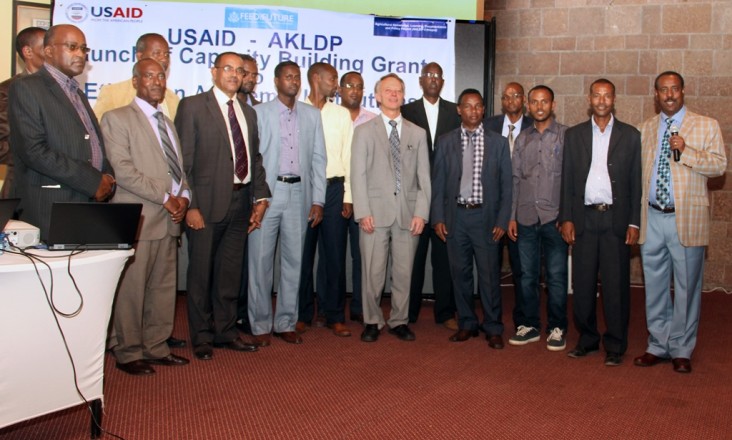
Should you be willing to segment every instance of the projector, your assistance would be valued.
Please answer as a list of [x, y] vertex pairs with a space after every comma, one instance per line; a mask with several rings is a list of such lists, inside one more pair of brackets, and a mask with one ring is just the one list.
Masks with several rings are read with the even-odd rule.
[[24, 248], [37, 245], [40, 243], [40, 232], [38, 228], [22, 221], [13, 220], [9, 220], [3, 232], [5, 234], [10, 245], [20, 248]]

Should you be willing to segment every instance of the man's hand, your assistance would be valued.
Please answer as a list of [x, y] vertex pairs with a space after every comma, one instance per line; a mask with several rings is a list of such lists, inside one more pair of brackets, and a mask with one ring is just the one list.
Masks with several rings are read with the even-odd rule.
[[254, 204], [250, 217], [249, 221], [249, 225], [247, 233], [251, 233], [255, 229], [261, 228], [261, 222], [269, 205], [269, 203], [265, 200], [263, 200]]
[[361, 230], [369, 234], [373, 233], [375, 228], [373, 216], [369, 216], [362, 218], [359, 222], [359, 226]]
[[497, 226], [495, 226], [492, 231], [493, 235], [493, 240], [497, 242], [498, 241], [502, 238], [505, 233], [504, 229]]
[[448, 234], [445, 223], [441, 223], [434, 224], [434, 228], [435, 232], [440, 239], [444, 242], [446, 241], [446, 238]]
[[311, 222], [311, 228], [314, 228], [323, 221], [323, 207], [318, 205], [313, 204], [308, 217], [308, 221]]
[[203, 217], [199, 209], [195, 208], [193, 209], [189, 209], [185, 215], [186, 223], [188, 227], [194, 230], [198, 230], [203, 229], [205, 225]]
[[410, 228], [409, 229], [412, 235], [413, 236], [417, 236], [421, 234], [424, 229], [425, 224], [425, 220], [417, 216], [414, 216], [410, 224]]
[[510, 220], [508, 224], [507, 235], [512, 241], [516, 242], [517, 240], [517, 222], [514, 220]]
[[116, 183], [114, 177], [108, 174], [103, 174], [103, 175], [96, 192], [94, 198], [96, 201], [101, 202], [109, 199], [113, 194], [115, 189]]
[[629, 226], [627, 229], [626, 233], [626, 237], [625, 244], [628, 245], [633, 245], [637, 244], [639, 237], [639, 229], [635, 227]]
[[573, 222], [566, 221], [561, 224], [561, 233], [562, 237], [567, 244], [571, 245], [575, 245], [575, 230]]
[[685, 148], [685, 139], [678, 135], [674, 135], [669, 138], [669, 143], [671, 150], [676, 150], [680, 151], [678, 152], [682, 154]]
[[342, 216], [343, 217], [347, 219], [348, 219], [352, 216], [353, 212], [353, 207], [352, 203], [343, 203]]
[[181, 222], [185, 216], [189, 202], [187, 198], [183, 197], [178, 197], [173, 195], [169, 195], [168, 200], [164, 203], [164, 207], [169, 213], [173, 222], [177, 224]]

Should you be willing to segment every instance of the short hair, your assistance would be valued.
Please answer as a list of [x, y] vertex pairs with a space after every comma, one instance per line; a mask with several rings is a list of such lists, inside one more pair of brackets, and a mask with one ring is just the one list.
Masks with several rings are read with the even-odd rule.
[[293, 61], [289, 60], [280, 63], [275, 67], [274, 71], [274, 75], [275, 77], [279, 77], [283, 69], [288, 66], [296, 67], [296, 68], [300, 69], [299, 65]]
[[424, 74], [426, 69], [431, 66], [435, 66], [438, 68], [439, 68], [441, 76], [444, 73], [442, 68], [438, 63], [433, 61], [428, 63], [423, 66], [420, 72], [420, 76]]
[[219, 67], [218, 64], [220, 59], [225, 56], [230, 55], [237, 56], [235, 57], [240, 57], [240, 54], [230, 51], [226, 51], [228, 52], [224, 52], [217, 55], [214, 61], [214, 67]]
[[510, 83], [506, 84], [505, 88], [507, 88], [511, 86], [513, 86], [519, 89], [522, 95], [524, 95], [524, 89], [522, 85], [519, 83], [514, 81], [512, 82], [508, 82]]
[[32, 46], [38, 39], [39, 34], [45, 34], [46, 30], [42, 28], [38, 27], [29, 27], [20, 31], [17, 35], [15, 39], [15, 48], [18, 55], [25, 61], [25, 58], [22, 51], [24, 47], [28, 46]]
[[481, 93], [481, 92], [476, 89], [472, 88], [468, 88], [464, 90], [460, 93], [457, 103], [459, 107], [459, 105], [460, 105], [464, 96], [469, 95], [477, 95], [479, 96], [481, 101], [483, 101], [483, 97]]
[[398, 80], [401, 83], [403, 92], [406, 92], [405, 85], [404, 81], [396, 74], [394, 73], [388, 73], [380, 78], [375, 84], [374, 88], [374, 92], [377, 93], [379, 89], [380, 85], [382, 81], [388, 78], [394, 78]]
[[312, 81], [313, 76], [317, 74], [320, 74], [329, 67], [333, 67], [329, 64], [324, 62], [317, 62], [312, 64], [309, 68], [307, 72], [307, 75], [308, 81]]
[[356, 71], [348, 71], [341, 76], [340, 81], [339, 83], [341, 87], [344, 87], [345, 85], [345, 78], [349, 75], [350, 75], [354, 74], [360, 76], [363, 80], [361, 73]]
[[589, 93], [592, 94], [592, 92], [594, 85], [599, 84], [603, 84], [611, 86], [612, 90], [614, 96], [616, 92], [615, 85], [609, 80], [605, 78], [601, 78], [592, 82], [589, 88]]
[[244, 61], [250, 61], [255, 63], [256, 65], [256, 61], [255, 58], [248, 54], [246, 54], [240, 53], [239, 55], [242, 59]]
[[135, 62], [132, 69], [132, 73], [133, 77], [140, 77], [141, 75], [140, 71], [139, 70], [139, 65], [144, 62], [150, 61], [154, 62], [162, 67], [158, 61], [152, 58], [143, 58]]
[[554, 91], [549, 87], [545, 85], [536, 85], [530, 89], [526, 97], [530, 99], [531, 93], [537, 90], [543, 90], [549, 93], [552, 102], [554, 102]]
[[138, 39], [136, 43], [136, 52], [141, 53], [145, 51], [148, 43], [147, 44], [148, 39], [155, 38], [159, 38], [167, 42], [163, 36], [159, 34], [155, 33], [148, 33], [141, 35]]
[[44, 47], [47, 47], [52, 45], [55, 38], [55, 35], [59, 28], [66, 26], [72, 26], [70, 25], [58, 24], [60, 25], [56, 25], [49, 27], [44, 36]]
[[684, 80], [682, 76], [677, 72], [673, 71], [666, 71], [664, 72], [663, 72], [657, 76], [654, 82], [654, 87], [657, 91], [658, 89], [658, 83], [661, 77], [668, 75], [672, 75], [677, 77], [680, 80], [681, 84], [681, 88], [684, 89]]

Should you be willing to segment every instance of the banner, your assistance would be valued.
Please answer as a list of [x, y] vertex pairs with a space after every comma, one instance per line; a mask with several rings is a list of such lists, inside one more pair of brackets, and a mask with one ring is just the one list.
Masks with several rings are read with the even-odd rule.
[[306, 9], [264, 6], [127, 1], [75, 0], [71, 2], [56, 1], [53, 15], [53, 24], [71, 23], [82, 30], [91, 49], [84, 74], [77, 78], [93, 105], [101, 87], [130, 78], [135, 59], [135, 43], [140, 34], [159, 33], [170, 43], [171, 63], [167, 85], [181, 98], [207, 91], [212, 85], [210, 70], [217, 54], [230, 51], [249, 54], [257, 60], [259, 75], [256, 92], [258, 100], [269, 101], [276, 96], [273, 79], [275, 66], [282, 61], [295, 61], [302, 69], [301, 100], [309, 93], [306, 75], [308, 67], [316, 62], [325, 62], [335, 66], [340, 76], [349, 71], [359, 71], [365, 80], [364, 107], [377, 109], [372, 87], [380, 77], [388, 73], [396, 73], [405, 81], [407, 103], [422, 96], [418, 81], [422, 65], [434, 61], [443, 67], [445, 82], [443, 90], [445, 99], [454, 100], [454, 19], [400, 19]]

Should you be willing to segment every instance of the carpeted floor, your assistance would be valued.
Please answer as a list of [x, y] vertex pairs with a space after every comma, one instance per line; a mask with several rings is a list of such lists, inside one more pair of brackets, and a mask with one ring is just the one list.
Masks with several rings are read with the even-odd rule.
[[[132, 377], [114, 369], [114, 359], [108, 355], [106, 367], [104, 428], [126, 439], [605, 439], [728, 439], [732, 437], [732, 384], [729, 373], [732, 362], [732, 333], [725, 330], [732, 311], [732, 296], [719, 292], [704, 293], [699, 339], [690, 376], [674, 373], [670, 363], [643, 369], [632, 365], [632, 358], [643, 353], [646, 339], [642, 289], [633, 289], [629, 350], [620, 367], [604, 367], [602, 353], [578, 360], [568, 358], [565, 352], [549, 352], [543, 342], [496, 351], [488, 348], [483, 336], [463, 343], [449, 343], [450, 331], [433, 323], [431, 303], [426, 302], [418, 323], [412, 326], [418, 340], [408, 344], [383, 331], [378, 343], [368, 344], [359, 342], [360, 326], [349, 322], [355, 336], [340, 339], [325, 329], [312, 329], [303, 335], [305, 343], [296, 347], [275, 339], [273, 345], [251, 354], [216, 349], [212, 362], [194, 360], [186, 367], [156, 367], [158, 373], [150, 377]], [[89, 416], [85, 408], [79, 407], [0, 429], [0, 439], [88, 439]], [[186, 337], [185, 300], [179, 297], [175, 336]], [[512, 295], [508, 288], [504, 295], [504, 315], [510, 337]], [[570, 327], [568, 349], [576, 344], [577, 333]], [[193, 358], [190, 348], [175, 350], [176, 354]]]

